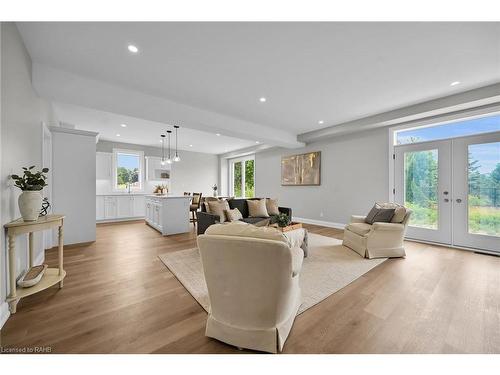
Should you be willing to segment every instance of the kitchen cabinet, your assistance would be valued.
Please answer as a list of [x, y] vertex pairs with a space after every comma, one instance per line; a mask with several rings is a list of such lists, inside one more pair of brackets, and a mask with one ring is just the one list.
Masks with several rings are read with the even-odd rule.
[[117, 217], [117, 202], [116, 197], [112, 196], [105, 196], [104, 199], [104, 219], [113, 219]]
[[145, 199], [144, 195], [135, 195], [115, 194], [117, 195], [96, 196], [96, 221], [105, 221], [122, 220], [142, 218], [145, 216]]
[[145, 197], [145, 205], [146, 211], [145, 220], [147, 224], [162, 233], [162, 235], [168, 235], [180, 233], [185, 233], [189, 231], [189, 206], [191, 197], [185, 196], [152, 196], [150, 195]]
[[104, 152], [96, 152], [96, 180], [112, 180], [112, 154]]
[[104, 211], [104, 197], [102, 196], [97, 196], [96, 199], [96, 220], [103, 220], [105, 216]]

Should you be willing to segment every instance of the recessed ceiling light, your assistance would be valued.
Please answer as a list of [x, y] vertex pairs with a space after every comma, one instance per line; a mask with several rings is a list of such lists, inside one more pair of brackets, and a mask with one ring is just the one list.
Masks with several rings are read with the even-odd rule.
[[324, 124], [324, 121], [323, 120], [319, 120], [318, 123], [319, 124]]
[[138, 49], [135, 45], [129, 44], [131, 45], [127, 45], [129, 46], [127, 47], [130, 52], [136, 54], [134, 53], [138, 53], [139, 50]]
[[266, 102], [267, 99], [264, 97], [262, 97], [258, 100], [261, 102]]
[[116, 134], [117, 137], [120, 137], [120, 134]]
[[216, 133], [216, 136], [220, 136], [222, 134]]
[[189, 147], [193, 147], [192, 143], [191, 145], [190, 143]]
[[459, 82], [461, 81], [455, 81], [451, 83], [450, 86], [455, 86], [461, 83]]
[[123, 123], [119, 125], [124, 128], [128, 126], [127, 125]]

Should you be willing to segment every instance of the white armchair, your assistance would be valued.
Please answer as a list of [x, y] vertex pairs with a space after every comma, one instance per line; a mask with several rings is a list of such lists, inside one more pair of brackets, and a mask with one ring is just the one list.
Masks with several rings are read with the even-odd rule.
[[345, 227], [344, 234], [343, 245], [348, 247], [355, 251], [360, 255], [367, 258], [403, 257], [406, 255], [403, 244], [405, 232], [411, 215], [411, 210], [401, 206], [398, 206], [403, 208], [405, 212], [397, 216], [403, 218], [389, 223], [381, 222], [376, 222], [372, 224], [365, 223], [365, 216], [353, 215], [349, 224]]
[[206, 327], [206, 335], [237, 347], [245, 348], [275, 353], [281, 351], [291, 329], [301, 301], [301, 294], [299, 284], [299, 276], [304, 256], [302, 249], [298, 247], [289, 247], [286, 238], [277, 229], [241, 223], [211, 225], [204, 234], [197, 238], [210, 301], [210, 309]]

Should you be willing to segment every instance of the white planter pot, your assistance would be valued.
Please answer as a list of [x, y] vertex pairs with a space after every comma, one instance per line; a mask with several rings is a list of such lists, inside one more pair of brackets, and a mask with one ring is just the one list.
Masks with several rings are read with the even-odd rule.
[[23, 191], [18, 200], [19, 207], [21, 215], [24, 221], [35, 221], [38, 219], [42, 206], [42, 194], [38, 191]]

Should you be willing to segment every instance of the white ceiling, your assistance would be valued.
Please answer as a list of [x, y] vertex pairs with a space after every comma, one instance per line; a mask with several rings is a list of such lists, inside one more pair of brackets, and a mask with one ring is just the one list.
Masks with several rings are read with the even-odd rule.
[[[166, 130], [174, 130], [173, 126], [131, 117], [86, 108], [69, 104], [54, 102], [53, 106], [57, 116], [60, 120], [81, 129], [98, 132], [100, 140], [129, 143], [157, 147], [161, 147], [160, 134], [166, 134]], [[178, 131], [178, 149], [183, 150], [215, 154], [220, 154], [256, 145], [255, 141], [239, 139], [200, 131], [181, 127]], [[171, 146], [175, 146], [175, 133], [172, 131]], [[125, 123], [126, 127], [120, 125]]]
[[[500, 81], [500, 23], [319, 23], [166, 23], [58, 23], [19, 23], [18, 26], [33, 61], [96, 80], [102, 81], [265, 126], [269, 129], [282, 130], [295, 135], [486, 85]], [[138, 45], [139, 53], [132, 56], [127, 49], [129, 42]], [[260, 96], [268, 98], [266, 103], [259, 103]], [[450, 86], [452, 81], [460, 81], [460, 85]]]

